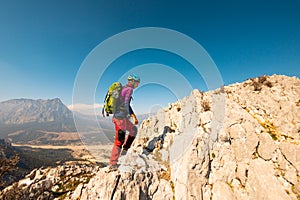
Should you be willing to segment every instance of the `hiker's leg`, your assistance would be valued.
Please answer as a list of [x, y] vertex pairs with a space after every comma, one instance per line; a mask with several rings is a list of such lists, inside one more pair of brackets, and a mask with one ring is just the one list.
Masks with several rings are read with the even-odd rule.
[[129, 135], [128, 135], [126, 140], [123, 146], [123, 149], [127, 150], [128, 149], [129, 149], [135, 138], [137, 134], [137, 127], [133, 124], [127, 119], [126, 124], [126, 128], [129, 132]]
[[116, 133], [115, 134], [115, 139], [113, 147], [111, 154], [110, 161], [110, 165], [113, 165], [117, 164], [120, 153], [122, 146], [123, 145], [125, 140], [125, 136], [126, 132], [123, 130], [122, 130], [124, 122], [122, 122], [122, 120], [113, 119], [113, 121], [115, 124]]
[[117, 132], [116, 130], [115, 140], [111, 154], [110, 160], [110, 164], [113, 165], [117, 164], [118, 160], [122, 147], [123, 144], [125, 139], [125, 132], [122, 130], [118, 130]]
[[137, 133], [137, 127], [128, 119], [126, 119], [126, 130], [130, 133], [128, 134], [132, 137], [136, 137]]
[[125, 143], [123, 146], [123, 149], [128, 150], [131, 146], [131, 145], [133, 142], [135, 138], [136, 137], [134, 137], [130, 135], [128, 135]]

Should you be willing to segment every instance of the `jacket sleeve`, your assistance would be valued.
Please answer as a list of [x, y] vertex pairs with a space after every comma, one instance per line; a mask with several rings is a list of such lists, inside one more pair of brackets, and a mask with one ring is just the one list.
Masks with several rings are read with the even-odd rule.
[[125, 91], [124, 98], [124, 105], [127, 112], [127, 113], [131, 115], [132, 113], [133, 115], [133, 111], [130, 105], [131, 98], [133, 91], [134, 90], [130, 87], [127, 87], [129, 88]]

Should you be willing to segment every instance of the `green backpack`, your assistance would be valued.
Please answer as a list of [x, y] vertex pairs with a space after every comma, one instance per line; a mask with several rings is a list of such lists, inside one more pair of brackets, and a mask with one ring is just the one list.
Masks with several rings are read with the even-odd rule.
[[104, 104], [102, 111], [103, 117], [105, 117], [105, 113], [106, 111], [106, 116], [109, 116], [109, 114], [114, 114], [116, 111], [118, 105], [121, 89], [122, 91], [122, 84], [119, 82], [114, 82], [109, 88], [105, 97]]

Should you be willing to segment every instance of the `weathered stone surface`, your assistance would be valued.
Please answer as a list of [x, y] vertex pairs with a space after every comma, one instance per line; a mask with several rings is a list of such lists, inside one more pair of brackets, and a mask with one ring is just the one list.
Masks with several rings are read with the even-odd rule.
[[[9, 187], [5, 189], [0, 192], [0, 199], [8, 199], [6, 200], [15, 199], [54, 199], [55, 195], [57, 197], [68, 194], [70, 198], [72, 195], [79, 197], [81, 193], [81, 189], [76, 190], [77, 186], [81, 187], [88, 182], [89, 178], [93, 176], [97, 172], [100, 167], [96, 166], [91, 167], [84, 164], [82, 165], [77, 165], [62, 165], [55, 168], [51, 168], [39, 169], [35, 170], [23, 179]], [[74, 194], [73, 193], [74, 189], [75, 190]], [[68, 176], [65, 175], [68, 174]], [[72, 175], [75, 174], [75, 176]]]
[[[233, 84], [217, 90], [203, 93], [195, 90], [187, 97], [174, 103], [170, 103], [168, 107], [159, 111], [156, 115], [144, 120], [139, 128], [139, 133], [132, 147], [125, 156], [120, 158], [118, 171], [108, 172], [107, 168], [101, 168], [93, 166], [84, 167], [70, 166], [59, 166], [55, 168], [39, 169], [34, 171], [18, 183], [0, 192], [0, 198], [8, 194], [12, 194], [16, 188], [20, 190], [22, 194], [18, 199], [29, 197], [35, 199], [52, 199], [59, 194], [65, 195], [66, 199], [146, 199], [276, 199], [300, 199], [300, 184], [299, 180], [300, 164], [300, 106], [298, 106], [300, 90], [300, 80], [294, 77], [288, 77], [275, 75], [271, 77], [262, 77], [248, 80], [240, 84]], [[174, 132], [166, 134], [163, 141], [151, 152], [146, 153], [143, 148], [155, 137], [160, 136], [165, 126], [172, 128]], [[69, 185], [68, 189], [63, 186]]]
[[258, 152], [259, 156], [266, 160], [270, 160], [273, 156], [273, 154], [277, 147], [276, 146], [273, 140], [269, 134], [264, 132], [259, 135], [259, 141]]
[[280, 149], [282, 153], [288, 162], [290, 162], [297, 170], [299, 176], [300, 166], [300, 145], [293, 144], [284, 142], [280, 144]]
[[220, 181], [218, 181], [214, 183], [212, 191], [212, 200], [228, 199], [229, 200], [234, 199], [234, 195], [232, 191], [232, 190], [228, 184]]
[[174, 195], [172, 189], [172, 188], [169, 182], [163, 179], [159, 182], [159, 185], [157, 186], [157, 190], [154, 194], [153, 196], [153, 200], [159, 200], [164, 199], [169, 200], [173, 200]]
[[249, 199], [282, 199], [282, 200], [286, 199], [290, 199], [289, 195], [286, 192], [280, 183], [277, 179], [275, 175], [275, 172], [270, 162], [267, 162], [262, 159], [258, 158], [251, 161], [250, 162], [248, 176], [247, 185], [246, 183], [246, 188], [249, 193]]
[[231, 125], [229, 128], [229, 132], [231, 139], [242, 139], [244, 136], [245, 138], [246, 132], [245, 130], [240, 123], [238, 123]]
[[81, 199], [84, 195], [84, 199], [138, 199], [158, 199], [163, 197], [166, 199], [173, 199], [173, 193], [172, 188], [169, 182], [164, 179], [159, 179], [159, 173], [154, 173], [150, 172], [144, 173], [135, 173], [133, 174], [129, 172], [124, 173], [114, 172], [107, 173], [105, 170], [100, 170], [90, 181], [82, 191]]
[[244, 162], [237, 162], [236, 174], [236, 178], [240, 181], [243, 186], [245, 186], [248, 176], [248, 164]]

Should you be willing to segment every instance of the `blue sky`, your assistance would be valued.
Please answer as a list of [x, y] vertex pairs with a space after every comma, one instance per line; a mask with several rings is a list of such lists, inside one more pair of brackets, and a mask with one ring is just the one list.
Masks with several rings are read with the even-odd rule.
[[[150, 1], [146, 0], [134, 1], [100, 1], [58, 0], [47, 1], [29, 0], [0, 0], [0, 101], [16, 98], [48, 99], [58, 97], [67, 105], [71, 104], [74, 84], [78, 72], [84, 61], [93, 50], [102, 42], [115, 35], [127, 30], [143, 27], [160, 27], [174, 30], [184, 34], [196, 41], [206, 50], [218, 68], [225, 85], [243, 81], [249, 78], [264, 75], [281, 74], [300, 77], [300, 1], [280, 1], [276, 0], [260, 1]], [[168, 66], [186, 78], [193, 88], [197, 88], [205, 91], [207, 88], [201, 76], [196, 75], [191, 64], [169, 52], [150, 49], [145, 49], [132, 52], [122, 56], [116, 60], [109, 66], [96, 89], [94, 102], [87, 101], [81, 103], [102, 103], [107, 86], [116, 79], [123, 80], [129, 70], [147, 63], [156, 63]], [[133, 104], [139, 112], [146, 112], [160, 106], [165, 106], [167, 102], [174, 101], [178, 98], [182, 98], [181, 94], [176, 96], [170, 88], [155, 84], [148, 84], [136, 90]], [[179, 80], [170, 78], [168, 86], [175, 84]], [[191, 90], [179, 87], [178, 91], [185, 91], [188, 95]], [[149, 77], [161, 74], [152, 72]], [[168, 75], [161, 78], [168, 79]]]

